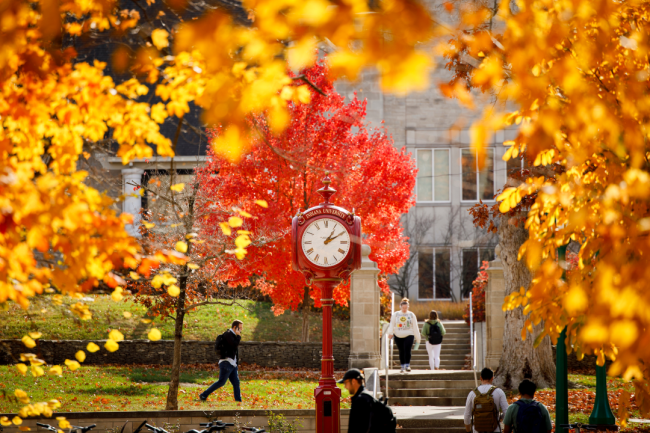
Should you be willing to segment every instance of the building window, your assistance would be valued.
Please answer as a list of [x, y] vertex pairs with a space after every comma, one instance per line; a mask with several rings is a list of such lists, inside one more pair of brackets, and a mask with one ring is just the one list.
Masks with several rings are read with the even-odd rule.
[[449, 149], [416, 149], [416, 158], [418, 171], [417, 178], [416, 196], [418, 202], [446, 202], [450, 201], [450, 183], [449, 178], [450, 156]]
[[528, 161], [521, 152], [518, 156], [507, 161], [507, 173], [508, 177], [515, 175], [519, 172], [520, 174], [523, 170], [531, 168]]
[[494, 260], [494, 248], [474, 248], [472, 249], [462, 249], [462, 282], [461, 295], [463, 299], [467, 299], [472, 289], [472, 283], [477, 277], [483, 261], [490, 261]]
[[451, 253], [449, 248], [436, 248], [428, 250], [420, 250], [418, 254], [418, 299], [452, 299], [451, 286]]
[[478, 161], [476, 157], [476, 152], [471, 149], [461, 149], [462, 190], [462, 201], [477, 201], [479, 200], [490, 201], [494, 200], [494, 148], [487, 148], [483, 169], [479, 172], [478, 167]]

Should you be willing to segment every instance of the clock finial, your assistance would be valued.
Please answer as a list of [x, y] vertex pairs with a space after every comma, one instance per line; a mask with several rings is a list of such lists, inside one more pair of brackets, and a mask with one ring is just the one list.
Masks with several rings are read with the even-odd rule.
[[336, 190], [330, 187], [331, 181], [330, 177], [329, 176], [329, 171], [325, 171], [325, 176], [322, 180], [322, 181], [325, 186], [317, 191], [325, 200], [324, 204], [331, 204], [329, 200], [331, 196], [335, 193], [336, 193]]

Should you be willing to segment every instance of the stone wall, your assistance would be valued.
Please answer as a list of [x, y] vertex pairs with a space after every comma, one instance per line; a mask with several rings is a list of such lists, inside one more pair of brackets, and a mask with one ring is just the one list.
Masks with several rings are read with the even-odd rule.
[[[92, 424], [98, 425], [90, 433], [106, 433], [124, 428], [123, 433], [130, 433], [145, 420], [152, 426], [162, 427], [167, 423], [180, 426], [179, 432], [184, 432], [190, 429], [199, 429], [199, 424], [218, 419], [227, 422], [234, 422], [237, 415], [241, 424], [256, 427], [263, 427], [268, 429], [268, 410], [212, 410], [207, 403], [204, 410], [198, 411], [148, 411], [92, 412], [65, 413], [53, 414], [52, 418], [33, 418], [25, 419], [21, 427], [30, 427], [31, 431], [44, 432], [42, 428], [36, 426], [36, 422], [57, 426], [56, 416], [64, 416], [74, 425], [86, 426]], [[315, 433], [315, 410], [293, 410], [279, 409], [272, 412], [277, 415], [282, 414], [287, 421], [296, 421], [299, 433]], [[342, 409], [340, 419], [341, 432], [347, 431], [350, 409]], [[4, 427], [4, 433], [21, 433], [18, 426]], [[0, 416], [8, 416], [11, 420], [16, 414], [0, 414]], [[150, 433], [145, 427], [141, 433]], [[232, 426], [227, 431], [235, 431]]]
[[[303, 343], [299, 342], [241, 342], [239, 350], [240, 360], [245, 363], [268, 367], [310, 368], [320, 370], [322, 346], [320, 342]], [[94, 353], [86, 352], [87, 357], [84, 364], [149, 364], [172, 365], [173, 340], [163, 340], [154, 342], [147, 340], [126, 340], [119, 343], [120, 348], [115, 352], [108, 352], [103, 348], [105, 340], [95, 342], [102, 349]], [[20, 340], [0, 340], [0, 364], [11, 364], [19, 362], [20, 353], [35, 353], [49, 364], [61, 364], [67, 359], [73, 360], [76, 352], [85, 349], [89, 341], [75, 340], [37, 340], [37, 346], [32, 349], [27, 349]], [[199, 363], [216, 363], [217, 359], [213, 341], [183, 341], [182, 362], [190, 364]], [[336, 370], [347, 370], [350, 351], [350, 343], [334, 343], [333, 348], [335, 361], [334, 366]]]

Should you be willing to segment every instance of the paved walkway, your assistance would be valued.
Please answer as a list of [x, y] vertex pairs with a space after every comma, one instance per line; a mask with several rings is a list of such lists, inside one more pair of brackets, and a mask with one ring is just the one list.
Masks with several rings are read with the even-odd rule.
[[410, 407], [404, 406], [392, 406], [391, 408], [396, 417], [400, 420], [410, 419], [439, 419], [462, 420], [464, 415], [464, 407], [450, 406], [414, 406]]

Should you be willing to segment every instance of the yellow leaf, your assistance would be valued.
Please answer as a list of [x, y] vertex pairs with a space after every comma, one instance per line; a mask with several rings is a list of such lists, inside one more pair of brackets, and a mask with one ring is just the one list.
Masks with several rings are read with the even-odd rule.
[[109, 334], [109, 339], [117, 342], [125, 340], [123, 334], [119, 331], [114, 329], [115, 330], [111, 330]]
[[80, 366], [79, 362], [67, 359], [64, 362], [67, 367], [72, 371], [74, 371], [81, 367]]
[[86, 355], [84, 351], [80, 350], [76, 352], [75, 357], [79, 362], [84, 362], [86, 358]]
[[232, 231], [227, 223], [223, 222], [222, 221], [219, 225], [223, 233], [227, 236], [231, 235]]
[[268, 208], [268, 203], [264, 200], [256, 200], [255, 203], [260, 206], [264, 208]]
[[180, 241], [176, 243], [175, 247], [176, 251], [183, 253], [186, 253], [188, 249], [188, 244], [182, 241]]
[[34, 339], [37, 339], [41, 337], [43, 335], [39, 332], [29, 332], [29, 336]]
[[56, 375], [61, 376], [62, 374], [62, 370], [61, 366], [57, 365], [56, 365], [54, 366], [53, 366], [49, 369], [48, 373], [52, 375]]
[[249, 213], [245, 211], [241, 210], [238, 210], [239, 214], [243, 216], [249, 218], [253, 216]]
[[13, 424], [17, 425], [21, 425], [22, 423], [22, 419], [20, 417], [16, 416], [12, 419]]
[[161, 334], [159, 330], [155, 328], [153, 328], [149, 331], [148, 336], [149, 340], [153, 341], [157, 341], [161, 339]]
[[312, 65], [316, 59], [316, 40], [313, 36], [308, 34], [293, 45], [288, 51], [288, 61], [290, 69], [299, 70]]
[[117, 289], [111, 293], [111, 299], [116, 302], [118, 302], [123, 299], [122, 290], [117, 290]]
[[93, 342], [89, 342], [86, 348], [86, 350], [89, 352], [93, 353], [97, 352], [100, 348], [98, 345]]
[[108, 352], [113, 352], [119, 349], [119, 346], [117, 342], [111, 339], [110, 339], [108, 340], [107, 340], [104, 346], [106, 350], [110, 351]]
[[36, 249], [41, 252], [45, 252], [49, 250], [50, 246], [48, 240], [42, 232], [42, 230], [38, 227], [30, 229], [27, 235], [27, 240], [30, 247]]
[[59, 427], [62, 429], [66, 429], [71, 427], [71, 424], [65, 418], [61, 417], [57, 417], [57, 420], [59, 420]]
[[16, 389], [14, 392], [14, 394], [18, 400], [22, 403], [26, 404], [29, 403], [30, 400], [26, 392], [20, 389]]
[[151, 38], [154, 45], [160, 50], [164, 48], [169, 46], [169, 42], [168, 40], [169, 34], [166, 30], [162, 29], [156, 29], [152, 31]]
[[124, 311], [123, 314], [123, 315], [126, 319], [130, 319], [132, 317], [132, 313], [128, 311]]
[[233, 216], [234, 217], [229, 218], [228, 222], [229, 226], [234, 228], [239, 227], [240, 227], [243, 225], [243, 221], [241, 218]]
[[35, 377], [39, 377], [44, 375], [45, 374], [44, 369], [37, 365], [32, 365], [31, 368], [32, 375]]
[[141, 319], [141, 323], [147, 324], [152, 323], [152, 320], [150, 319]]
[[6, 427], [12, 425], [11, 421], [9, 420], [7, 416], [4, 416], [0, 418], [0, 425]]
[[188, 268], [195, 270], [195, 269], [199, 269], [199, 265], [198, 265], [194, 263], [188, 263]]
[[239, 235], [235, 240], [235, 244], [239, 249], [243, 249], [250, 245], [251, 241], [248, 235]]
[[151, 229], [151, 228], [155, 227], [155, 225], [154, 223], [150, 223], [146, 221], [142, 221], [142, 223], [147, 229]]
[[613, 322], [610, 326], [610, 334], [612, 342], [621, 349], [627, 348], [636, 342], [639, 335], [639, 328], [634, 320], [620, 320]]
[[20, 363], [16, 365], [16, 367], [23, 376], [26, 375], [28, 368], [25, 364], [21, 363]]
[[170, 296], [174, 297], [178, 297], [180, 294], [180, 289], [179, 287], [175, 285], [170, 285], [172, 286], [169, 286], [167, 291]]
[[563, 303], [564, 307], [570, 315], [575, 315], [582, 312], [587, 308], [588, 304], [588, 299], [587, 295], [584, 290], [579, 286], [573, 286], [566, 294], [564, 298]]
[[36, 344], [34, 340], [30, 337], [26, 335], [22, 339], [23, 344], [28, 348], [32, 348], [36, 346]]
[[173, 185], [169, 188], [173, 191], [181, 193], [180, 192], [184, 190], [185, 184], [183, 183], [179, 183], [174, 185]]

